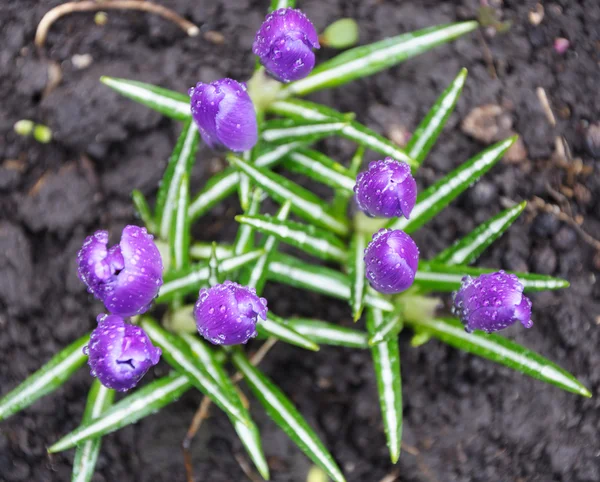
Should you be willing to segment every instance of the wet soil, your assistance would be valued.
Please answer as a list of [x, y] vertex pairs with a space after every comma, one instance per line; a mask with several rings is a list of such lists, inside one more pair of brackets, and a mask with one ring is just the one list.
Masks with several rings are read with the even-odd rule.
[[[92, 14], [75, 14], [54, 23], [41, 54], [32, 47], [35, 29], [43, 14], [60, 1], [6, 0], [0, 4], [0, 394], [4, 394], [66, 344], [92, 328], [102, 307], [88, 296], [75, 275], [74, 257], [85, 235], [100, 226], [116, 237], [123, 225], [136, 221], [128, 193], [135, 187], [152, 197], [181, 126], [112, 92], [97, 81], [102, 74], [132, 78], [183, 91], [199, 80], [210, 81], [225, 76], [246, 80], [254, 64], [249, 49], [268, 2], [244, 0], [198, 1], [161, 1], [201, 27], [222, 34], [224, 41], [217, 46], [203, 35], [189, 39], [174, 25], [153, 15], [109, 11], [107, 25], [95, 25]], [[387, 454], [369, 352], [324, 347], [315, 355], [284, 345], [274, 347], [262, 367], [283, 388], [322, 437], [351, 481], [489, 481], [592, 482], [600, 480], [600, 287], [596, 281], [600, 268], [600, 253], [568, 223], [535, 209], [529, 211], [479, 260], [480, 265], [553, 274], [571, 280], [571, 289], [534, 295], [534, 329], [510, 329], [506, 335], [550, 358], [576, 375], [591, 389], [596, 398], [583, 399], [435, 342], [413, 349], [407, 334], [401, 336], [404, 407], [404, 449], [398, 466], [391, 465]], [[600, 141], [588, 127], [600, 119], [600, 6], [596, 0], [544, 1], [545, 15], [539, 26], [531, 25], [529, 14], [537, 2], [505, 0], [497, 9], [512, 26], [505, 35], [473, 34], [388, 71], [313, 97], [342, 111], [356, 110], [359, 120], [388, 135], [413, 129], [434, 100], [462, 67], [469, 68], [469, 78], [455, 114], [418, 177], [425, 187], [485, 146], [461, 129], [461, 123], [476, 106], [498, 104], [525, 145], [517, 160], [502, 163], [415, 236], [427, 258], [508, 204], [537, 197], [575, 216], [592, 238], [600, 239]], [[73, 451], [48, 457], [44, 448], [79, 423], [91, 377], [83, 369], [60, 390], [0, 425], [0, 481], [69, 481]], [[184, 481], [180, 445], [201, 396], [190, 391], [177, 403], [135, 425], [105, 437], [94, 481]], [[362, 43], [431, 25], [476, 17], [478, 0], [329, 1], [306, 0], [299, 3], [320, 30], [341, 16], [358, 18]], [[192, 446], [196, 480], [214, 482], [247, 480], [236, 458], [247, 459], [225, 416], [214, 410]], [[252, 401], [275, 481], [303, 481], [311, 464]], [[278, 314], [313, 316], [349, 325], [349, 310], [343, 303], [270, 285], [265, 293]], [[221, 239], [232, 234], [232, 217], [238, 208], [233, 199], [198, 221], [197, 239]], [[50, 126], [55, 139], [46, 146], [14, 134], [12, 127], [18, 119], [30, 119]], [[196, 191], [222, 162], [214, 152], [201, 148], [192, 183]], [[352, 144], [333, 139], [321, 145], [332, 156], [344, 162], [352, 154]], [[556, 126], [550, 124], [535, 91], [543, 87], [555, 114]], [[564, 135], [571, 157], [555, 155], [555, 137]], [[571, 46], [561, 55], [552, 48], [556, 37], [568, 38]], [[48, 87], [56, 70], [63, 78], [53, 89]], [[165, 374], [168, 368], [161, 364], [150, 377]], [[318, 55], [324, 59], [335, 53], [324, 49]], [[81, 54], [92, 62], [81, 69]]]

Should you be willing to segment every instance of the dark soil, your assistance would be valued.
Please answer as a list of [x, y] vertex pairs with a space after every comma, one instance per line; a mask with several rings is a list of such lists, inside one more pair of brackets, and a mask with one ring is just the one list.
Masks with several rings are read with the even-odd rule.
[[[183, 91], [199, 80], [210, 81], [225, 76], [246, 79], [252, 70], [251, 41], [263, 17], [268, 0], [161, 1], [208, 31], [220, 31], [226, 41], [216, 46], [203, 37], [187, 38], [172, 24], [151, 15], [109, 12], [107, 25], [94, 25], [93, 14], [74, 14], [55, 23], [40, 56], [33, 46], [34, 31], [43, 14], [61, 1], [3, 0], [0, 9], [0, 393], [6, 393], [61, 348], [93, 327], [101, 305], [89, 298], [75, 274], [74, 259], [85, 235], [102, 226], [116, 236], [123, 225], [135, 221], [129, 194], [133, 187], [153, 195], [180, 126], [111, 92], [97, 81], [104, 74], [142, 80]], [[542, 272], [570, 279], [571, 289], [534, 295], [535, 328], [509, 330], [507, 335], [552, 359], [576, 375], [596, 396], [586, 400], [433, 341], [419, 348], [410, 348], [408, 334], [401, 337], [405, 447], [398, 466], [391, 465], [387, 454], [369, 352], [324, 347], [316, 355], [281, 344], [270, 353], [262, 367], [285, 390], [322, 437], [351, 481], [392, 481], [535, 481], [592, 482], [600, 480], [600, 287], [596, 281], [600, 268], [600, 254], [567, 223], [531, 210], [479, 261], [481, 265]], [[544, 2], [546, 16], [538, 27], [530, 24], [527, 16], [537, 2], [506, 0], [500, 10], [513, 27], [504, 35], [485, 36], [490, 56], [477, 33], [365, 80], [314, 97], [341, 110], [356, 110], [359, 120], [386, 134], [393, 125], [412, 131], [433, 101], [464, 65], [470, 72], [466, 88], [449, 125], [419, 175], [420, 185], [428, 185], [485, 146], [461, 132], [461, 121], [477, 106], [493, 103], [503, 107], [527, 148], [526, 160], [499, 165], [416, 236], [425, 257], [432, 255], [507, 204], [537, 196], [582, 218], [584, 231], [600, 239], [600, 160], [600, 139], [589, 134], [588, 124], [600, 121], [600, 4], [595, 0]], [[48, 458], [45, 448], [79, 423], [91, 377], [83, 369], [59, 391], [0, 425], [0, 481], [69, 481], [73, 451]], [[177, 403], [135, 425], [105, 438], [94, 481], [184, 481], [180, 443], [201, 397], [191, 391]], [[476, 17], [478, 0], [341, 1], [306, 0], [299, 3], [319, 29], [343, 15], [358, 18], [362, 43], [430, 25]], [[235, 455], [247, 459], [225, 416], [214, 410], [192, 446], [196, 479], [210, 482], [246, 480]], [[303, 481], [311, 464], [253, 402], [275, 481]], [[270, 285], [266, 294], [277, 313], [309, 315], [349, 325], [349, 309], [342, 303]], [[219, 239], [238, 208], [233, 199], [199, 221], [199, 239]], [[32, 119], [52, 127], [54, 140], [45, 146], [14, 134], [12, 127], [18, 119]], [[216, 154], [202, 147], [194, 174], [194, 189], [200, 189], [208, 174], [221, 166]], [[558, 120], [555, 128], [547, 121], [534, 90], [543, 86]], [[348, 160], [353, 145], [329, 140], [323, 147], [337, 159]], [[560, 162], [553, 154], [556, 136], [564, 136], [575, 160]], [[555, 37], [568, 37], [572, 46], [562, 56], [552, 49]], [[49, 66], [62, 71], [62, 81], [47, 93]], [[78, 71], [72, 56], [90, 54], [93, 63]], [[494, 61], [497, 79], [489, 75], [489, 55]], [[168, 368], [160, 364], [154, 375], [165, 374]], [[322, 59], [334, 53], [326, 50], [319, 53]], [[567, 196], [557, 201], [555, 191]]]

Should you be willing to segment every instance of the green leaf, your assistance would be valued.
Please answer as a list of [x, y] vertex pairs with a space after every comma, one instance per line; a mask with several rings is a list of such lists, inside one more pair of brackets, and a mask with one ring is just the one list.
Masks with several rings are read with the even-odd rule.
[[261, 134], [261, 139], [269, 144], [276, 145], [287, 144], [291, 142], [300, 142], [311, 143], [328, 136], [339, 134], [342, 129], [348, 125], [348, 121], [333, 121], [328, 120], [322, 121], [309, 121], [291, 122], [287, 120], [276, 119], [271, 121], [266, 122], [263, 130]]
[[324, 260], [331, 260], [341, 262], [346, 260], [347, 254], [344, 243], [326, 230], [318, 228], [313, 226], [285, 220], [281, 221], [265, 215], [253, 216], [239, 215], [234, 218], [238, 222], [252, 227], [258, 231], [267, 235], [276, 237], [280, 241], [295, 247]]
[[232, 393], [224, 390], [222, 385], [217, 382], [195, 358], [189, 347], [180, 337], [165, 330], [153, 320], [147, 317], [142, 317], [140, 325], [146, 332], [151, 340], [162, 349], [162, 355], [169, 365], [182, 374], [186, 375], [194, 386], [209, 398], [230, 417], [237, 419], [246, 424], [249, 424], [247, 412], [239, 408], [238, 404], [232, 402]]
[[319, 37], [320, 45], [338, 49], [345, 49], [355, 45], [358, 41], [359, 37], [359, 29], [357, 21], [352, 18], [342, 18], [329, 25]]
[[291, 318], [286, 321], [294, 330], [318, 344], [341, 346], [352, 348], [361, 348], [363, 349], [368, 347], [367, 340], [368, 338], [365, 332], [344, 327], [318, 320], [299, 318]]
[[132, 191], [132, 200], [138, 215], [149, 232], [156, 233], [156, 227], [151, 210], [149, 206], [145, 197], [141, 191], [136, 189]]
[[396, 339], [403, 327], [403, 319], [401, 315], [401, 310], [397, 310], [388, 314], [384, 318], [383, 322], [372, 330], [372, 332], [368, 341], [369, 346], [373, 346], [383, 342], [385, 342]]
[[387, 227], [391, 229], [399, 229], [411, 234], [436, 215], [468, 187], [471, 185], [500, 160], [517, 138], [513, 136], [490, 147], [478, 154], [418, 195], [416, 204], [411, 213], [410, 219], [402, 218], [391, 220]]
[[455, 79], [437, 100], [426, 116], [416, 129], [410, 139], [405, 149], [410, 157], [414, 159], [419, 166], [424, 160], [433, 146], [451, 114], [462, 91], [467, 75], [467, 70], [463, 68]]
[[188, 214], [189, 200], [189, 181], [188, 174], [184, 173], [181, 177], [177, 192], [171, 226], [169, 240], [170, 240], [171, 266], [174, 270], [180, 270], [189, 265], [190, 226]]
[[330, 230], [338, 234], [344, 235], [348, 233], [348, 226], [347, 221], [336, 218], [329, 213], [327, 204], [311, 192], [286, 178], [270, 171], [251, 165], [232, 155], [227, 157], [229, 162], [246, 174], [260, 187], [278, 202], [282, 204], [288, 200], [292, 203], [291, 210], [296, 214], [319, 226]]
[[[400, 456], [401, 446], [403, 410], [402, 403], [401, 376], [398, 340], [394, 338], [387, 341], [373, 346], [371, 350], [378, 389], [380, 405], [388, 447], [392, 463], [396, 464]], [[367, 329], [369, 334], [372, 338], [384, 322], [383, 314], [380, 310], [369, 308], [367, 312]]]
[[156, 380], [138, 389], [132, 394], [121, 400], [98, 417], [81, 425], [76, 429], [62, 438], [48, 449], [49, 453], [61, 452], [89, 440], [97, 438], [126, 426], [134, 423], [147, 416], [155, 413], [165, 406], [177, 400], [190, 388], [191, 384], [186, 376], [173, 373], [165, 377]]
[[[89, 440], [77, 447], [73, 464], [72, 482], [89, 482], [93, 476], [101, 444], [101, 438]], [[86, 423], [96, 418], [106, 411], [111, 406], [113, 402], [115, 391], [105, 387], [95, 378], [88, 394], [87, 402], [82, 421], [82, 423]]]
[[213, 247], [210, 259], [208, 264], [209, 266], [209, 276], [208, 283], [211, 287], [216, 285], [221, 282], [221, 276], [219, 270], [219, 263], [217, 255], [217, 251], [216, 242], [213, 242]]
[[[354, 191], [350, 192], [340, 190], [336, 190], [332, 204], [332, 209], [334, 213], [343, 216], [347, 216], [348, 205], [354, 194]], [[350, 165], [347, 171], [350, 176], [355, 180], [358, 172], [362, 165], [365, 149], [363, 146], [359, 145], [350, 162]]]
[[312, 351], [319, 351], [319, 345], [296, 331], [288, 325], [287, 321], [269, 312], [267, 320], [261, 320], [257, 325], [258, 334], [263, 338], [273, 337], [290, 344]]
[[271, 3], [271, 7], [270, 5], [269, 12], [270, 12], [283, 8], [294, 8], [297, 1], [293, 0], [272, 0]]
[[292, 153], [284, 160], [283, 165], [287, 170], [304, 175], [316, 181], [329, 186], [336, 190], [342, 191], [346, 191], [348, 196], [352, 196], [354, 186], [356, 182], [356, 177], [349, 174], [346, 168], [329, 157], [317, 151], [302, 148], [297, 151]]
[[334, 481], [339, 482], [346, 480], [334, 460], [321, 441], [292, 403], [280, 389], [267, 377], [262, 372], [252, 365], [241, 351], [235, 349], [232, 359], [237, 369], [244, 375], [246, 382], [255, 396], [263, 406], [269, 415], [313, 462], [325, 470]]
[[[194, 259], [198, 259], [202, 260], [209, 259], [211, 256], [213, 248], [213, 243], [197, 242], [191, 246], [190, 251], [190, 256]], [[233, 256], [233, 246], [231, 245], [217, 244], [215, 252], [217, 259], [229, 258], [229, 257]]]
[[[164, 279], [164, 283], [159, 292], [156, 303], [163, 303], [171, 300], [175, 297], [181, 295], [185, 295], [199, 290], [202, 285], [208, 282], [210, 275], [210, 270], [207, 263], [201, 263], [197, 264], [193, 264], [179, 271], [171, 271], [165, 274]], [[218, 269], [221, 274], [225, 274], [239, 269], [259, 258], [264, 252], [259, 249], [240, 255], [221, 260], [219, 263]]]
[[477, 21], [464, 22], [432, 27], [382, 40], [365, 46], [360, 46], [344, 52], [330, 60], [320, 64], [305, 78], [291, 83], [282, 89], [281, 95], [287, 96], [294, 95], [304, 95], [317, 90], [341, 85], [356, 79], [368, 76], [395, 65], [414, 56], [421, 54], [435, 46], [449, 42], [460, 36], [472, 31], [478, 27]]
[[[248, 225], [243, 225], [239, 227], [234, 244], [234, 253], [238, 255], [249, 252], [254, 247], [254, 230], [252, 226]], [[261, 203], [265, 196], [263, 192], [260, 188], [255, 188], [251, 197], [251, 201], [245, 214], [251, 216], [257, 215], [260, 211]]]
[[352, 310], [352, 315], [355, 322], [360, 318], [363, 310], [367, 286], [365, 271], [364, 252], [366, 245], [366, 239], [362, 234], [355, 232], [350, 243], [347, 268], [350, 286], [350, 292], [349, 303]]
[[[418, 270], [416, 274], [414, 285], [428, 290], [446, 292], [457, 290], [461, 285], [461, 281], [463, 277], [468, 275], [474, 277], [487, 273], [497, 272], [497, 269], [477, 268], [462, 265], [454, 266], [450, 266], [442, 264], [421, 262]], [[525, 291], [534, 291], [555, 290], [569, 287], [569, 282], [562, 279], [549, 276], [532, 273], [525, 273], [506, 271], [516, 275], [524, 286]]]
[[190, 98], [185, 94], [163, 88], [150, 84], [126, 79], [102, 76], [100, 81], [120, 94], [146, 106], [166, 116], [177, 120], [181, 120], [185, 121], [191, 118]]
[[[192, 220], [196, 220], [217, 204], [234, 192], [240, 180], [239, 172], [235, 169], [231, 168], [213, 176], [207, 183], [201, 192], [195, 197], [190, 206], [189, 215]], [[262, 152], [254, 161], [254, 165], [260, 167], [271, 167], [288, 154], [302, 145], [302, 142], [290, 142]]]
[[568, 391], [587, 397], [591, 397], [591, 393], [575, 377], [544, 357], [501, 336], [494, 334], [485, 334], [478, 331], [470, 334], [465, 332], [464, 326], [459, 320], [452, 318], [442, 318], [427, 320], [406, 320], [406, 325], [410, 324], [414, 329], [431, 335], [452, 346], [501, 364], [520, 372]]
[[[195, 336], [187, 334], [182, 334], [181, 337], [201, 363], [207, 371], [227, 392], [232, 393], [232, 401], [237, 404], [241, 410], [247, 411], [242, 401], [236, 388], [220, 362], [216, 359], [215, 352]], [[267, 461], [263, 451], [258, 427], [252, 422], [247, 425], [231, 417], [231, 421], [239, 437], [262, 477], [267, 480], [269, 479], [269, 469]], [[250, 414], [246, 415], [250, 421]]]
[[[345, 300], [350, 299], [350, 285], [349, 278], [341, 272], [322, 266], [307, 263], [293, 257], [279, 253], [275, 253], [269, 267], [269, 273], [268, 278], [273, 281], [288, 285], [293, 287], [310, 291]], [[394, 305], [378, 293], [368, 287], [365, 299], [365, 304], [387, 311], [394, 311]]]
[[274, 113], [299, 121], [334, 121], [345, 122], [345, 126], [336, 134], [356, 142], [365, 147], [398, 160], [401, 160], [408, 163], [413, 167], [417, 166], [415, 162], [399, 147], [394, 143], [367, 127], [352, 119], [352, 115], [344, 114], [323, 105], [299, 99], [287, 99], [274, 102], [269, 106], [269, 110]]
[[83, 354], [83, 349], [89, 341], [89, 334], [80, 338], [58, 353], [48, 362], [19, 385], [0, 399], [0, 421], [5, 419], [30, 405], [40, 398], [54, 391], [70, 378], [72, 374], [86, 362], [87, 356]]
[[157, 194], [155, 214], [155, 218], [159, 228], [159, 236], [164, 240], [168, 239], [178, 205], [179, 194], [183, 176], [187, 174], [189, 178], [195, 160], [199, 142], [199, 136], [198, 129], [192, 121], [187, 121], [184, 126], [173, 151], [170, 157]]
[[[241, 208], [244, 212], [249, 209], [251, 200], [250, 201], [251, 194], [250, 196], [251, 185], [250, 180], [245, 174], [240, 174], [240, 177], [238, 185], [238, 196]], [[245, 161], [251, 163], [253, 162], [253, 150], [247, 150], [242, 153], [242, 156]]]
[[434, 257], [431, 261], [439, 264], [456, 265], [461, 264], [465, 265], [474, 262], [484, 250], [488, 247], [504, 233], [513, 223], [518, 218], [525, 208], [527, 203], [525, 201], [517, 205], [501, 212], [484, 223], [475, 228], [474, 230]]
[[[248, 269], [242, 273], [240, 280], [241, 284], [255, 288], [257, 293], [261, 294], [267, 280], [268, 272], [268, 268], [272, 255], [277, 250], [278, 240], [275, 236], [269, 236], [263, 241], [262, 248], [264, 252], [251, 269]], [[277, 221], [285, 221], [291, 209], [291, 202], [287, 201], [280, 208], [276, 216]]]

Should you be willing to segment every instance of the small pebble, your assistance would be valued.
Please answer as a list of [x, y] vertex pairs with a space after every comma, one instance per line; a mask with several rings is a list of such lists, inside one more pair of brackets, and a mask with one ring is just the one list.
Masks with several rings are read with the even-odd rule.
[[554, 234], [558, 230], [560, 222], [553, 214], [547, 213], [542, 213], [537, 216], [533, 222], [531, 230], [533, 235], [543, 238], [547, 238]]
[[556, 255], [554, 251], [551, 247], [547, 246], [542, 248], [537, 249], [533, 252], [532, 259], [532, 271], [537, 273], [549, 275], [553, 273], [556, 269], [557, 263], [557, 259]]
[[552, 241], [553, 247], [559, 251], [568, 251], [574, 248], [576, 244], [577, 240], [577, 236], [574, 230], [567, 226], [562, 226], [554, 236]]

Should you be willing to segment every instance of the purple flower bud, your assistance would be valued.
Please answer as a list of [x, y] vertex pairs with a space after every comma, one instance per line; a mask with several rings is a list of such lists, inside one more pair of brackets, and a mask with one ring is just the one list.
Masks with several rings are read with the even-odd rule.
[[113, 315], [99, 315], [97, 319], [99, 326], [92, 331], [89, 344], [84, 348], [84, 353], [89, 356], [88, 363], [91, 369], [91, 375], [97, 378], [104, 386], [121, 391], [125, 391], [135, 387], [151, 366], [157, 365], [161, 355], [161, 349], [153, 346], [147, 335], [142, 328], [125, 323], [121, 317]]
[[202, 288], [199, 293], [199, 298], [194, 309], [194, 315], [199, 333], [212, 344], [231, 345], [245, 343], [251, 338], [256, 336], [256, 326], [259, 316], [264, 320], [267, 315], [267, 299], [256, 296], [256, 290], [230, 281], [226, 281], [208, 289]]
[[358, 207], [368, 215], [374, 217], [398, 217], [403, 215], [408, 219], [416, 201], [417, 191], [417, 185], [411, 173], [410, 167], [407, 163], [397, 161], [389, 157], [370, 163], [368, 170], [358, 174], [354, 190]]
[[198, 82], [196, 86], [189, 89], [188, 93], [191, 98], [191, 110], [193, 119], [198, 127], [203, 140], [211, 148], [222, 146], [233, 151], [243, 151], [251, 149], [258, 141], [258, 132], [256, 115], [253, 103], [247, 91], [246, 85], [228, 78], [224, 78], [208, 84]]
[[78, 255], [78, 275], [92, 293], [105, 304], [108, 311], [115, 315], [128, 317], [143, 313], [149, 309], [152, 301], [156, 296], [162, 284], [162, 260], [158, 249], [153, 241], [153, 236], [147, 233], [146, 228], [130, 225], [123, 229], [120, 243], [108, 249], [108, 231], [97, 231], [94, 235], [87, 237]]
[[261, 62], [269, 73], [282, 82], [289, 82], [306, 77], [312, 70], [315, 64], [315, 56], [313, 50], [320, 48], [317, 31], [309, 19], [299, 10], [288, 8], [281, 8], [267, 15], [265, 20], [258, 31], [253, 44], [253, 53], [259, 57]]
[[469, 276], [464, 277], [461, 288], [454, 295], [454, 300], [453, 312], [461, 318], [467, 332], [478, 329], [489, 333], [501, 330], [513, 324], [517, 321], [521, 322], [524, 327], [529, 328], [533, 325], [531, 318], [531, 301], [523, 293], [524, 287], [516, 275], [499, 271], [499, 272], [481, 275], [473, 279]]
[[395, 294], [406, 290], [413, 284], [419, 261], [419, 250], [410, 236], [400, 230], [381, 229], [373, 235], [372, 241], [367, 246], [364, 253], [364, 259], [366, 267], [366, 276], [372, 287], [380, 293], [389, 294]]

